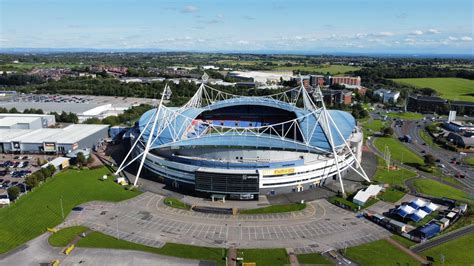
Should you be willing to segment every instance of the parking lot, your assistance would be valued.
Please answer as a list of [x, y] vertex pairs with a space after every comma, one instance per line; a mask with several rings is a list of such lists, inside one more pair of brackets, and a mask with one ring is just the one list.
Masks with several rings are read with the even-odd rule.
[[73, 211], [61, 226], [82, 225], [104, 233], [110, 235], [133, 242], [158, 247], [168, 242], [216, 247], [226, 247], [237, 246], [245, 248], [271, 248], [293, 246], [298, 253], [318, 252], [358, 245], [390, 236], [389, 232], [363, 219], [357, 218], [355, 214], [336, 207], [325, 200], [317, 200], [308, 204], [307, 208], [301, 212], [276, 214], [242, 215], [237, 216], [202, 213], [171, 208], [163, 204], [161, 195], [147, 192], [135, 198], [121, 203], [114, 203], [92, 202], [81, 205], [83, 209], [79, 211]]
[[26, 176], [36, 171], [41, 167], [37, 165], [37, 159], [39, 158], [42, 160], [50, 160], [55, 158], [55, 156], [33, 155], [25, 155], [5, 154], [0, 155], [0, 195], [6, 194], [7, 189], [13, 186], [19, 186], [21, 193], [25, 192], [27, 188], [24, 182]]

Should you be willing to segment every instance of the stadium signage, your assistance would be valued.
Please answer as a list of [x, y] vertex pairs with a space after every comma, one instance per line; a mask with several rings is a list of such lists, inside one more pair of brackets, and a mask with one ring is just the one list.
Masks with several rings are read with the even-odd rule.
[[281, 169], [269, 170], [264, 171], [263, 175], [265, 176], [270, 175], [279, 175], [294, 174], [295, 172], [295, 168], [279, 168]]

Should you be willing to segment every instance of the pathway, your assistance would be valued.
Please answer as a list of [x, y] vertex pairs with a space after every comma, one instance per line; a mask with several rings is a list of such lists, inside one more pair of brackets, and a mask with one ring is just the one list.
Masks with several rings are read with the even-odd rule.
[[426, 259], [420, 256], [411, 250], [402, 245], [396, 241], [389, 237], [390, 238], [386, 238], [387, 243], [388, 242], [403, 252], [412, 257], [418, 261], [423, 265], [428, 265], [429, 263]]

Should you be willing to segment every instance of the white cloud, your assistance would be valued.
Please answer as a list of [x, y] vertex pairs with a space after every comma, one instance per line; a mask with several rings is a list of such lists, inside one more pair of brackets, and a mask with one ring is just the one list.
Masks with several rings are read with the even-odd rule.
[[183, 13], [194, 13], [198, 11], [199, 9], [198, 7], [191, 5], [187, 5], [189, 6], [185, 6], [182, 10]]
[[240, 40], [239, 42], [238, 40], [238, 44], [240, 44], [244, 45], [249, 44], [249, 42], [244, 40]]
[[459, 39], [456, 37], [449, 36], [448, 39], [448, 40], [452, 41], [456, 41]]
[[373, 34], [373, 36], [382, 37], [387, 37], [392, 36], [395, 34], [391, 32], [381, 32]]
[[472, 41], [473, 39], [473, 38], [468, 36], [464, 36], [459, 39], [462, 41], [467, 41], [465, 42], [469, 41]]
[[217, 18], [222, 19], [224, 18], [224, 15], [220, 14], [219, 15], [218, 13]]
[[425, 32], [428, 34], [438, 34], [441, 32], [439, 30], [435, 29], [429, 29]]
[[424, 33], [424, 32], [420, 30], [416, 30], [410, 33], [412, 35], [423, 35]]

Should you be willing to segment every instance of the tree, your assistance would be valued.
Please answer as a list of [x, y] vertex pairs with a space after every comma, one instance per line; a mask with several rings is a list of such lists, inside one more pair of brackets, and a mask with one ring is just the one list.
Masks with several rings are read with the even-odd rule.
[[28, 176], [25, 179], [25, 181], [26, 185], [27, 185], [32, 188], [36, 187], [39, 183], [38, 178], [36, 174], [32, 174]]
[[9, 112], [10, 113], [19, 113], [19, 111], [14, 107], [10, 109]]
[[389, 126], [390, 127], [384, 127], [382, 130], [382, 134], [385, 136], [391, 136], [395, 133], [394, 132], [393, 128]]
[[47, 175], [49, 171], [44, 169], [47, 169], [45, 168], [41, 168], [40, 170], [32, 174], [32, 175], [36, 176], [36, 178], [38, 182], [39, 184], [39, 182], [43, 182], [47, 177]]
[[17, 199], [20, 193], [20, 190], [18, 186], [14, 186], [9, 188], [8, 188], [7, 192], [10, 199], [10, 200], [14, 201], [13, 200]]
[[436, 160], [433, 155], [429, 154], [425, 155], [424, 156], [424, 160], [425, 164], [431, 167], [435, 165]]
[[48, 169], [50, 173], [49, 177], [52, 177], [56, 171], [57, 170], [55, 166], [51, 164], [50, 163], [47, 167], [47, 169]]
[[76, 164], [80, 166], [84, 166], [82, 165], [86, 164], [86, 159], [83, 153], [82, 152], [78, 152], [80, 153], [77, 153]]

